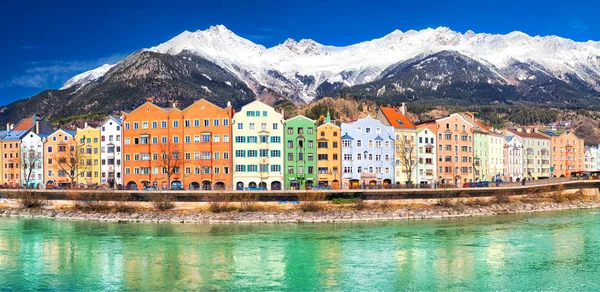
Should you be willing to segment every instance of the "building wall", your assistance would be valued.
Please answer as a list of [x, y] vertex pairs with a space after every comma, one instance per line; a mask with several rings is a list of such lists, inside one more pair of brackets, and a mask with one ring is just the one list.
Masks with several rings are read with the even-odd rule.
[[438, 143], [437, 156], [438, 154], [438, 176], [442, 177], [446, 183], [456, 183], [457, 179], [462, 183], [474, 179], [473, 160], [473, 124], [464, 119], [460, 114], [453, 114], [448, 117], [436, 120], [437, 127]]
[[110, 117], [100, 126], [101, 144], [101, 180], [102, 184], [111, 185], [109, 184], [123, 185], [123, 174], [122, 170], [123, 164], [122, 134], [121, 123], [117, 120]]
[[596, 170], [597, 149], [596, 147], [587, 147], [585, 148], [584, 157], [584, 170], [592, 171]]
[[302, 116], [297, 116], [285, 121], [285, 128], [284, 138], [285, 146], [285, 153], [284, 157], [285, 161], [284, 173], [285, 189], [302, 190], [309, 189], [316, 183], [317, 177], [317, 169], [316, 165], [317, 157], [316, 148], [317, 150], [316, 139], [316, 126], [315, 121]]
[[[416, 183], [417, 173], [415, 164], [417, 163], [418, 159], [417, 155], [418, 149], [415, 130], [411, 129], [394, 129], [394, 154], [395, 160], [394, 165], [395, 181], [404, 184], [408, 181], [409, 173], [411, 177], [410, 180], [412, 183]], [[409, 171], [410, 166], [414, 166], [414, 168], [410, 174]], [[408, 159], [410, 155], [413, 162], [409, 163]], [[401, 158], [403, 154], [407, 157], [405, 160]], [[401, 150], [404, 145], [405, 151]]]
[[340, 181], [341, 179], [341, 128], [331, 123], [327, 123], [317, 127], [317, 181], [319, 186], [329, 186], [333, 189], [340, 189], [341, 185]]
[[[394, 175], [394, 128], [390, 126], [385, 126], [379, 121], [369, 116], [351, 123], [344, 123], [341, 125], [342, 139], [342, 180], [343, 188], [355, 188], [364, 185], [369, 185], [373, 186], [378, 185], [392, 184], [396, 181]], [[343, 138], [347, 135], [353, 138], [353, 140]], [[380, 140], [375, 139], [380, 136]]]
[[[45, 179], [45, 183], [52, 181], [54, 185], [60, 185], [71, 184], [71, 177], [67, 174], [72, 172], [74, 179], [77, 171], [75, 168], [76, 164], [68, 162], [71, 158], [77, 157], [77, 142], [75, 137], [63, 131], [59, 130], [46, 137], [46, 142], [44, 143]], [[77, 179], [73, 181], [76, 183]]]
[[488, 156], [490, 148], [489, 147], [489, 133], [478, 131], [474, 131], [474, 174], [475, 180], [489, 180], [491, 179], [489, 171], [489, 156]]
[[21, 174], [20, 174], [22, 186], [28, 186], [34, 188], [43, 188], [44, 182], [44, 155], [43, 141], [41, 137], [32, 131], [24, 136], [21, 140], [21, 155], [20, 153], [21, 161]]
[[[175, 186], [179, 182], [183, 185], [182, 163], [183, 125], [181, 109], [173, 108], [162, 108], [156, 105], [150, 100], [131, 112], [123, 114], [123, 169], [125, 186], [142, 188], [144, 184], [154, 185], [160, 188], [170, 189], [168, 174], [163, 172], [163, 167], [170, 163], [173, 167], [176, 163], [180, 167], [170, 176], [170, 182]], [[164, 152], [167, 157], [175, 157], [179, 154], [179, 159], [162, 159]]]
[[551, 162], [554, 167], [554, 176], [559, 177], [564, 176], [569, 177], [572, 171], [584, 170], [584, 140], [579, 138], [573, 133], [570, 131], [566, 131], [558, 136], [551, 136], [552, 158]]
[[421, 184], [434, 184], [437, 180], [437, 156], [436, 130], [436, 126], [434, 124], [428, 126], [418, 127], [416, 133], [417, 151], [418, 163], [416, 167], [416, 178], [415, 182]]
[[3, 170], [2, 184], [13, 187], [20, 185], [21, 163], [21, 151], [20, 147], [21, 143], [20, 139], [12, 139], [10, 140], [2, 140]]
[[[234, 163], [233, 170], [233, 183], [235, 189], [243, 189], [249, 187], [257, 187], [261, 186], [267, 189], [283, 189], [284, 185], [284, 125], [283, 115], [277, 112], [271, 107], [259, 101], [255, 101], [243, 107], [239, 112], [234, 115], [232, 126], [233, 139], [232, 151]], [[248, 157], [248, 151], [256, 152], [256, 157]], [[261, 150], [267, 151], [266, 156], [260, 158]]]
[[500, 178], [504, 171], [504, 148], [506, 140], [502, 135], [494, 133], [490, 133], [488, 136], [488, 159], [489, 163], [488, 166], [489, 180], [495, 180], [496, 178]]
[[503, 176], [501, 178], [506, 182], [516, 181], [517, 179], [521, 179], [524, 177], [523, 170], [524, 170], [523, 163], [523, 138], [516, 136], [509, 136], [506, 143], [504, 155], [505, 159]]
[[100, 129], [87, 126], [82, 129], [77, 129], [77, 133], [76, 137], [78, 144], [78, 151], [83, 151], [83, 155], [81, 155], [80, 160], [85, 163], [80, 163], [81, 167], [79, 171], [84, 173], [78, 177], [78, 184], [97, 185], [101, 184], [100, 171], [100, 162], [101, 158], [100, 149]]
[[216, 189], [233, 189], [232, 174], [233, 176], [232, 135], [231, 123], [234, 113], [233, 107], [222, 108], [215, 105], [202, 98], [183, 110], [183, 126], [184, 132], [182, 148], [183, 156], [184, 187], [188, 189], [201, 189], [205, 190]]

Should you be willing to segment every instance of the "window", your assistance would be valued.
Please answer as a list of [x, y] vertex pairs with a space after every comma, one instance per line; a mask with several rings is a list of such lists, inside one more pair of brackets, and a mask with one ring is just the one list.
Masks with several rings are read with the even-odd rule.
[[213, 138], [213, 142], [218, 143], [216, 142], [220, 142], [220, 136], [218, 135], [214, 135]]
[[278, 123], [273, 123], [272, 125], [272, 129], [275, 130], [279, 129], [278, 128]]
[[281, 157], [281, 151], [279, 150], [271, 150], [271, 157]]
[[243, 123], [238, 123], [237, 126], [238, 124], [237, 129], [239, 130], [243, 130], [244, 126], [243, 128]]
[[173, 120], [173, 128], [178, 128], [179, 124], [179, 121], [177, 120]]
[[208, 127], [210, 124], [210, 123], [209, 119], [204, 119], [203, 122], [204, 127]]
[[161, 121], [161, 128], [167, 128], [167, 121]]
[[142, 129], [148, 129], [148, 125], [149, 125], [147, 121], [143, 121], [145, 122], [142, 122]]
[[228, 160], [229, 158], [229, 152], [223, 152], [223, 158], [224, 160]]
[[351, 148], [351, 140], [342, 140], [342, 144], [343, 146], [341, 147], [346, 148]]
[[151, 124], [152, 128], [155, 129], [158, 127], [158, 123], [156, 121], [152, 121]]
[[209, 142], [210, 142], [211, 138], [211, 135], [209, 134], [202, 134], [202, 142], [206, 143]]
[[236, 156], [234, 157], [245, 157], [245, 150], [236, 150]]
[[280, 143], [280, 137], [278, 136], [272, 136], [271, 139], [271, 143]]
[[173, 138], [173, 142], [174, 144], [178, 144], [179, 142], [179, 137], [178, 136], [174, 136]]
[[229, 126], [229, 119], [225, 118], [224, 118], [222, 122], [223, 126]]
[[217, 118], [216, 118], [214, 119], [213, 120], [213, 126], [219, 126], [219, 121], [221, 121]]
[[249, 123], [249, 129], [251, 130], [255, 130], [255, 123]]

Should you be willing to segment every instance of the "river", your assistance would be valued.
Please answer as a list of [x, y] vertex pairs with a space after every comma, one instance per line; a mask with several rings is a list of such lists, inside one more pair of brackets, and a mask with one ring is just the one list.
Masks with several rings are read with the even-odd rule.
[[253, 291], [272, 290], [315, 291], [330, 290], [345, 291], [452, 290], [504, 290], [513, 291], [532, 290], [581, 291], [600, 290], [600, 217], [594, 209], [560, 212], [459, 219], [349, 224], [189, 225], [165, 224], [128, 224], [0, 218], [0, 290], [68, 290], [72, 291], [123, 290], [229, 290]]

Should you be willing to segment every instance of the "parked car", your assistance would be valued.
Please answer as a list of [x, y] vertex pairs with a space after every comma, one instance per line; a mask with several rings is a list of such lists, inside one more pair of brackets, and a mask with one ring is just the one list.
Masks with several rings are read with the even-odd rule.
[[265, 188], [255, 187], [249, 187], [245, 188], [245, 190], [256, 191], [261, 191], [266, 190]]
[[474, 187], [488, 187], [490, 182], [488, 181], [481, 181], [473, 183]]
[[467, 182], [463, 184], [463, 188], [467, 188], [474, 187], [474, 183], [472, 182]]

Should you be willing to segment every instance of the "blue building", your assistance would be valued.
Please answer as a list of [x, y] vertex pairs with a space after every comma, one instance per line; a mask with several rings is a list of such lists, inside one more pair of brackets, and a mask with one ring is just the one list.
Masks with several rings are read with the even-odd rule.
[[343, 188], [379, 187], [383, 185], [388, 185], [394, 183], [394, 128], [383, 124], [378, 120], [368, 116], [351, 123], [342, 123], [341, 127], [342, 139], [342, 180]]

